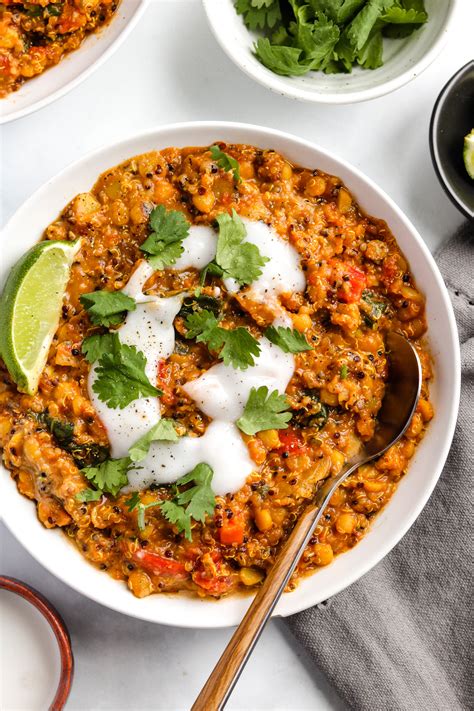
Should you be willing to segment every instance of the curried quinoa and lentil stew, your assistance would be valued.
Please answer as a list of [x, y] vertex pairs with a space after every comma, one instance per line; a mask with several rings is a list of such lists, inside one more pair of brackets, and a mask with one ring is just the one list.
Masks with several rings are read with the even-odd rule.
[[79, 48], [85, 38], [108, 23], [113, 16], [121, 0], [32, 0], [28, 2], [13, 0], [0, 0], [0, 99], [21, 87], [26, 80], [43, 73], [46, 69], [57, 64], [66, 54]]
[[[388, 373], [385, 333], [398, 330], [415, 345], [423, 367], [422, 395], [406, 435], [374, 463], [361, 467], [336, 491], [288, 586], [356, 545], [395, 490], [433, 414], [427, 387], [432, 376], [430, 356], [422, 340], [426, 330], [424, 299], [416, 287], [408, 264], [384, 221], [365, 215], [338, 177], [293, 165], [276, 151], [219, 143], [212, 147], [170, 148], [137, 156], [102, 174], [90, 192], [76, 196], [44, 233], [44, 240], [80, 240], [80, 249], [72, 266], [59, 324], [35, 395], [20, 393], [5, 368], [1, 371], [0, 438], [4, 461], [21, 493], [35, 502], [39, 519], [46, 528], [60, 527], [90, 563], [127, 584], [134, 595], [187, 590], [202, 596], [223, 596], [254, 587], [263, 580], [290, 529], [325, 477], [337, 472], [374, 431]], [[142, 355], [141, 391], [126, 390], [127, 358]]]

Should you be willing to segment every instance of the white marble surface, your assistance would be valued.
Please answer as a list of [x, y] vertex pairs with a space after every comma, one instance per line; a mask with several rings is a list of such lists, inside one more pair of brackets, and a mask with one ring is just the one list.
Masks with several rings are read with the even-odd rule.
[[[3, 224], [31, 192], [73, 160], [98, 147], [147, 128], [174, 121], [216, 119], [245, 121], [284, 129], [314, 141], [351, 161], [383, 187], [410, 217], [432, 250], [463, 221], [437, 182], [429, 157], [428, 128], [431, 110], [437, 94], [450, 75], [472, 57], [472, 28], [474, 24], [474, 1], [462, 0], [459, 20], [447, 49], [423, 75], [394, 94], [365, 104], [333, 107], [299, 103], [273, 94], [243, 75], [225, 56], [211, 36], [199, 0], [153, 0], [142, 21], [119, 51], [84, 84], [46, 109], [4, 127], [1, 134], [2, 166], [1, 216]], [[15, 576], [39, 588], [61, 611], [71, 631], [76, 661], [76, 673], [68, 709], [94, 709], [179, 710], [188, 708], [229, 637], [229, 630], [201, 631], [155, 626], [121, 616], [81, 597], [45, 572], [4, 528], [0, 527], [3, 573]], [[269, 624], [228, 705], [232, 709], [301, 709], [336, 710], [344, 706], [288, 634], [281, 620]]]

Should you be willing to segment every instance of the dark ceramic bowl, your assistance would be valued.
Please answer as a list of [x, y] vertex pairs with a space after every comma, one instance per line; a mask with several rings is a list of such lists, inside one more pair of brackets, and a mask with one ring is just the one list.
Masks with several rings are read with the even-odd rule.
[[463, 139], [474, 127], [474, 59], [460, 69], [449, 81], [442, 90], [435, 104], [431, 119], [430, 130], [430, 150], [435, 169], [441, 184], [450, 199], [469, 218], [474, 219], [474, 180], [470, 178], [466, 171], [463, 160]]
[[36, 590], [14, 578], [0, 576], [0, 588], [20, 596], [35, 607], [44, 617], [52, 629], [59, 647], [61, 670], [59, 682], [55, 696], [50, 705], [49, 711], [62, 711], [69, 695], [73, 674], [74, 662], [70, 638], [65, 624], [57, 610]]

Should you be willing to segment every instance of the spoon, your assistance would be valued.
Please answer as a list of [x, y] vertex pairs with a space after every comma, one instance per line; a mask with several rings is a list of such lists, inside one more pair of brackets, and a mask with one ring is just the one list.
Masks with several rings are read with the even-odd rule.
[[283, 592], [330, 499], [339, 485], [360, 466], [381, 455], [401, 437], [408, 426], [419, 399], [422, 378], [420, 361], [414, 348], [401, 334], [389, 332], [386, 337], [386, 345], [389, 362], [389, 376], [384, 397], [377, 418], [377, 427], [373, 437], [363, 445], [359, 453], [346, 463], [340, 472], [326, 479], [298, 520], [243, 619], [231, 639], [192, 707], [192, 711], [219, 711], [223, 709], [265, 625]]

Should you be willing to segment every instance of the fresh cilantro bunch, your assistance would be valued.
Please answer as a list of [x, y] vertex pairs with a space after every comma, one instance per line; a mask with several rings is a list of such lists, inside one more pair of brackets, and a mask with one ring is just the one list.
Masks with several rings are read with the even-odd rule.
[[[148, 508], [159, 506], [162, 513], [168, 521], [177, 527], [178, 531], [183, 532], [188, 540], [192, 540], [191, 527], [192, 519], [204, 523], [206, 516], [214, 514], [215, 502], [215, 496], [211, 486], [213, 474], [213, 470], [206, 463], [200, 463], [189, 473], [179, 479], [174, 486], [174, 497], [170, 500], [152, 502], [148, 504], [142, 504], [138, 492], [134, 493], [126, 503], [130, 512], [137, 509], [137, 521], [139, 529], [143, 530], [145, 526], [145, 513]], [[194, 485], [184, 490], [180, 488], [189, 484]]]
[[231, 215], [224, 213], [219, 214], [216, 218], [218, 225], [219, 232], [215, 259], [205, 267], [201, 274], [201, 283], [204, 283], [207, 273], [224, 278], [232, 278], [242, 285], [250, 284], [262, 274], [262, 268], [269, 259], [261, 254], [258, 247], [252, 243], [244, 241], [247, 233], [244, 224], [234, 209]]
[[289, 426], [287, 424], [293, 415], [288, 411], [289, 405], [286, 395], [280, 394], [276, 389], [270, 393], [268, 387], [262, 386], [257, 389], [252, 388], [250, 393], [242, 415], [236, 423], [239, 428], [247, 435], [253, 435], [261, 431], [271, 429], [285, 429]]
[[188, 235], [190, 226], [183, 213], [179, 211], [171, 210], [167, 210], [162, 204], [157, 207], [150, 212], [149, 223], [151, 230], [150, 234], [141, 246], [140, 249], [147, 254], [147, 258], [150, 263], [155, 269], [160, 270], [173, 265], [179, 258], [183, 252], [182, 242]]
[[255, 365], [255, 358], [260, 354], [260, 346], [258, 342], [246, 328], [240, 327], [230, 330], [222, 328], [213, 313], [207, 310], [202, 310], [187, 317], [185, 324], [187, 329], [186, 338], [195, 338], [197, 342], [205, 342], [210, 349], [218, 352], [225, 365], [230, 365], [236, 368], [244, 370], [248, 367]]
[[88, 361], [96, 355], [98, 363], [96, 370], [97, 377], [92, 387], [100, 400], [107, 403], [109, 407], [122, 409], [139, 397], [154, 397], [163, 394], [160, 390], [151, 384], [145, 372], [146, 360], [144, 354], [135, 347], [121, 343], [117, 334], [106, 334], [101, 336], [96, 335], [84, 340], [82, 347]]
[[132, 297], [128, 296], [120, 291], [111, 292], [106, 290], [102, 290], [81, 295], [80, 300], [81, 304], [86, 309], [93, 324], [108, 327], [122, 323], [128, 311], [132, 311], [136, 309], [136, 302]]
[[397, 38], [406, 37], [424, 24], [428, 19], [423, 0], [235, 0], [236, 11], [243, 16], [244, 21], [250, 30], [261, 29], [265, 34], [255, 44], [255, 55], [267, 68], [278, 74], [288, 76], [299, 76], [311, 71], [320, 70], [328, 73], [351, 72], [354, 65], [374, 70], [383, 64], [383, 37]]

